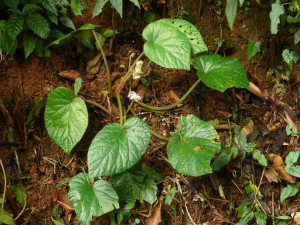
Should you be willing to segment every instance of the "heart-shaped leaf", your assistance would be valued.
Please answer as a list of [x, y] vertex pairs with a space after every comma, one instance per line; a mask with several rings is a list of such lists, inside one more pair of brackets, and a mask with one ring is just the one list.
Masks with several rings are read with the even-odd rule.
[[149, 59], [157, 64], [166, 68], [183, 69], [190, 70], [190, 64], [191, 46], [188, 39], [186, 35], [173, 26], [158, 21], [148, 25], [143, 32], [143, 36], [147, 41], [144, 45], [144, 50], [145, 54]]
[[69, 89], [63, 87], [59, 87], [52, 91], [48, 96], [47, 102], [44, 115], [46, 128], [49, 135], [68, 155], [74, 146], [79, 142], [83, 135], [87, 127], [88, 123], [88, 114], [86, 106], [84, 102], [81, 98], [75, 96], [73, 92]]
[[98, 133], [92, 142], [89, 149], [88, 156], [89, 177], [95, 177], [109, 175], [123, 172], [135, 165], [140, 159], [145, 152], [150, 142], [150, 130], [147, 124], [142, 120], [138, 118], [129, 118], [123, 126], [117, 123], [108, 124], [100, 131]]
[[293, 164], [297, 162], [300, 155], [300, 151], [296, 151], [298, 152], [290, 152], [287, 156], [285, 161], [286, 163], [285, 171], [289, 174], [296, 177], [300, 178], [300, 167], [299, 165], [295, 165]]
[[167, 148], [168, 152], [168, 157], [171, 164], [175, 169], [184, 174], [194, 176], [199, 176], [213, 172], [210, 166], [210, 162], [213, 157], [221, 148], [219, 141], [219, 137], [213, 126], [201, 120], [193, 115], [189, 115], [186, 117], [181, 117], [179, 121], [181, 125], [181, 130], [176, 130], [172, 135], [172, 137], [168, 144]]
[[192, 54], [195, 54], [200, 52], [207, 51], [208, 49], [202, 38], [202, 37], [198, 29], [192, 24], [185, 20], [179, 19], [162, 19], [157, 21], [158, 22], [167, 24], [177, 29], [183, 33], [189, 40], [191, 46]]
[[112, 187], [107, 181], [103, 180], [97, 180], [92, 186], [89, 182], [89, 177], [87, 173], [80, 173], [72, 178], [69, 183], [70, 189], [68, 193], [70, 202], [74, 207], [78, 220], [83, 224], [89, 224], [93, 216], [100, 216], [106, 213], [111, 211], [115, 208], [119, 208], [119, 203], [118, 195]]
[[235, 86], [236, 87], [249, 89], [250, 87], [246, 72], [240, 62], [235, 58], [231, 59], [215, 54], [200, 54], [194, 59], [193, 66], [198, 70], [197, 74], [199, 78], [202, 78], [203, 83], [210, 87], [219, 91], [224, 92], [228, 88]]

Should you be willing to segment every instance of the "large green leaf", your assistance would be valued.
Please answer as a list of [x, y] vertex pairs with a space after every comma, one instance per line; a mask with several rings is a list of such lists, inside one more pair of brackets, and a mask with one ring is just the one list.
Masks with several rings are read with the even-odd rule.
[[117, 123], [108, 124], [96, 135], [90, 146], [88, 153], [88, 165], [90, 177], [95, 177], [120, 173], [125, 171], [135, 165], [140, 159], [145, 152], [150, 142], [150, 130], [147, 124], [142, 120], [138, 118], [129, 118], [123, 126]]
[[290, 152], [287, 156], [285, 162], [286, 162], [286, 166], [285, 169], [287, 173], [293, 176], [300, 178], [300, 166], [298, 165], [294, 165], [298, 160], [300, 153], [300, 151], [296, 151], [298, 152]]
[[227, 88], [236, 87], [249, 89], [250, 87], [246, 72], [240, 62], [235, 58], [231, 59], [214, 54], [200, 54], [194, 59], [193, 66], [198, 70], [197, 74], [199, 78], [202, 78], [202, 82], [208, 86], [219, 91], [224, 92]]
[[7, 31], [9, 36], [13, 39], [14, 39], [19, 35], [22, 30], [23, 24], [24, 24], [24, 20], [23, 17], [20, 17], [14, 14], [9, 17], [11, 18], [7, 20], [6, 25]]
[[121, 201], [123, 201], [127, 203], [131, 202], [135, 202], [137, 200], [143, 202], [144, 200], [152, 204], [157, 200], [157, 186], [153, 178], [149, 175], [143, 171], [136, 167], [133, 168], [123, 173], [111, 176], [111, 182], [114, 189], [116, 190]]
[[120, 15], [121, 19], [123, 15], [123, 0], [110, 0], [110, 2], [112, 5], [117, 11]]
[[284, 6], [280, 4], [280, 1], [278, 0], [276, 0], [276, 2], [272, 4], [272, 9], [270, 13], [271, 25], [271, 33], [273, 34], [277, 34], [278, 30], [278, 25], [280, 22], [280, 15], [284, 14]]
[[188, 39], [190, 43], [192, 52], [191, 54], [195, 54], [200, 52], [207, 51], [208, 49], [202, 38], [202, 37], [199, 31], [194, 25], [189, 22], [185, 20], [179, 19], [162, 19], [157, 21], [158, 22], [167, 24], [177, 29], [183, 33]]
[[170, 25], [163, 23], [157, 21], [148, 25], [143, 32], [143, 36], [147, 41], [144, 45], [144, 51], [146, 56], [152, 61], [159, 65], [167, 68], [182, 69], [190, 70], [190, 63], [191, 47], [188, 39], [185, 34], [181, 32], [177, 29]]
[[35, 41], [33, 37], [28, 33], [26, 33], [23, 38], [23, 44], [24, 48], [25, 58], [29, 58], [27, 57], [34, 51], [35, 47]]
[[226, 8], [225, 10], [226, 18], [227, 18], [230, 29], [232, 30], [236, 14], [237, 10], [238, 0], [227, 0]]
[[97, 180], [92, 186], [90, 183], [89, 177], [87, 173], [80, 173], [71, 179], [69, 183], [70, 189], [68, 193], [71, 204], [73, 205], [78, 219], [82, 224], [89, 224], [93, 216], [100, 216], [113, 210], [119, 208], [118, 197], [115, 191], [107, 181], [103, 180]]
[[83, 135], [87, 127], [88, 123], [88, 114], [86, 106], [84, 102], [81, 98], [75, 96], [73, 92], [69, 89], [63, 87], [59, 87], [52, 91], [48, 96], [47, 102], [45, 110], [45, 123], [47, 131], [50, 137], [69, 155], [74, 146], [79, 142]]
[[216, 131], [213, 126], [201, 120], [193, 115], [189, 115], [186, 117], [181, 117], [179, 121], [181, 125], [181, 130], [176, 130], [172, 135], [172, 137], [168, 144], [167, 149], [168, 157], [171, 164], [175, 169], [184, 174], [194, 176], [199, 176], [213, 172], [210, 166], [210, 162], [216, 152], [220, 150], [221, 146], [220, 146], [218, 133]]
[[89, 9], [88, 8], [85, 2], [87, 1], [85, 0], [71, 0], [71, 7], [72, 11], [75, 16], [82, 15], [82, 11], [87, 10], [85, 9]]
[[23, 15], [27, 15], [32, 13], [36, 11], [42, 11], [43, 9], [39, 6], [35, 4], [27, 4], [23, 7], [22, 12]]
[[9, 7], [13, 9], [16, 9], [18, 7], [20, 0], [3, 0], [5, 4]]
[[26, 20], [26, 22], [30, 29], [36, 34], [42, 38], [44, 38], [45, 39], [48, 35], [50, 31], [50, 27], [48, 22], [42, 15], [37, 13], [35, 13], [27, 15]]
[[107, 0], [97, 0], [94, 7], [93, 12], [93, 16], [91, 17], [94, 17], [100, 14], [102, 11], [103, 6], [109, 1]]
[[57, 16], [58, 16], [57, 10], [55, 4], [56, 3], [52, 0], [43, 0], [42, 2], [42, 6], [49, 12]]

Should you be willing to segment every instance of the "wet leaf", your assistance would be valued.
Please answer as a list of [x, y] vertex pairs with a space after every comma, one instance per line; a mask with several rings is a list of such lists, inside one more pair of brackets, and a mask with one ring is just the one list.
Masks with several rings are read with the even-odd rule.
[[150, 142], [150, 130], [148, 125], [142, 120], [138, 118], [129, 118], [123, 126], [117, 123], [108, 124], [100, 131], [98, 133], [91, 143], [88, 154], [88, 164], [90, 177], [102, 176], [115, 174], [123, 172], [135, 165], [140, 159], [145, 152]]
[[287, 156], [285, 161], [286, 163], [285, 171], [289, 174], [296, 177], [300, 178], [300, 166], [298, 165], [294, 165], [298, 160], [300, 153], [300, 151], [296, 151], [298, 152], [290, 152]]
[[237, 59], [233, 58], [232, 59], [224, 57], [214, 54], [200, 54], [195, 58], [193, 63], [194, 67], [198, 70], [197, 74], [199, 78], [202, 78], [203, 83], [210, 87], [219, 91], [224, 92], [227, 88], [236, 87], [249, 89], [250, 87], [249, 82], [247, 78], [247, 75], [241, 63]]
[[70, 201], [74, 207], [78, 220], [83, 224], [89, 224], [93, 216], [100, 216], [113, 210], [119, 208], [119, 203], [118, 195], [112, 187], [107, 181], [103, 180], [98, 180], [91, 185], [90, 182], [88, 173], [80, 173], [72, 178], [69, 184], [70, 185], [69, 196]]
[[167, 149], [168, 157], [171, 164], [175, 169], [184, 174], [194, 176], [199, 176], [213, 172], [210, 166], [210, 162], [216, 152], [220, 150], [219, 136], [213, 126], [201, 120], [193, 115], [189, 115], [186, 117], [180, 117], [179, 123], [181, 124], [181, 130], [176, 130], [172, 135], [172, 137], [168, 144]]
[[69, 89], [63, 87], [59, 87], [52, 91], [48, 96], [44, 116], [46, 128], [49, 135], [54, 141], [57, 144], [65, 151], [65, 153], [69, 154], [74, 146], [79, 142], [83, 135], [87, 127], [88, 123], [88, 115], [87, 108], [83, 100], [79, 97], [75, 97], [74, 92]]
[[152, 61], [159, 65], [167, 68], [182, 69], [190, 70], [190, 63], [191, 47], [189, 41], [185, 34], [180, 31], [172, 26], [167, 24], [156, 21], [156, 22], [150, 24], [145, 28], [143, 32], [143, 36], [147, 41], [144, 45], [144, 51], [146, 56]]
[[272, 9], [270, 13], [271, 25], [271, 33], [273, 34], [277, 34], [278, 30], [278, 25], [280, 22], [280, 18], [279, 20], [280, 15], [284, 14], [284, 6], [280, 4], [280, 1], [278, 0], [276, 0], [276, 2], [272, 4]]

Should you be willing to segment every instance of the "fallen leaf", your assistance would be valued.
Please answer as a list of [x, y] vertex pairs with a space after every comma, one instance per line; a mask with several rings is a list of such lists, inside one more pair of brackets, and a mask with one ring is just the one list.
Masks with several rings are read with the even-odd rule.
[[274, 173], [275, 172], [276, 174], [276, 171], [273, 172], [273, 171], [269, 169], [265, 172], [265, 176], [270, 184], [271, 183], [273, 182], [278, 183], [278, 180]]
[[281, 157], [282, 156], [280, 156], [276, 154], [270, 154], [269, 157], [273, 158], [273, 163], [272, 167], [286, 180], [290, 183], [296, 183], [295, 179], [291, 176], [285, 171], [285, 166], [283, 161]]
[[226, 111], [217, 111], [219, 110], [215, 111], [222, 116], [226, 118], [229, 118], [233, 116], [233, 114]]
[[291, 213], [291, 215], [292, 219], [293, 217], [293, 221], [292, 225], [300, 225], [300, 212], [295, 212]]
[[145, 222], [147, 222], [144, 224], [149, 225], [157, 225], [162, 221], [161, 218], [161, 206], [163, 199], [163, 195], [161, 195], [153, 207], [153, 208], [150, 215], [146, 220]]
[[9, 112], [6, 108], [0, 98], [0, 110], [6, 122], [9, 126], [13, 127], [13, 120]]
[[90, 74], [97, 74], [100, 68], [102, 60], [102, 56], [100, 52], [99, 54], [95, 55], [97, 56], [95, 57], [87, 63], [86, 72]]
[[56, 192], [56, 198], [58, 203], [63, 207], [67, 214], [73, 213], [74, 209], [69, 200], [68, 194], [62, 191], [58, 190]]
[[81, 75], [77, 70], [70, 70], [66, 71], [63, 71], [59, 73], [59, 75], [66, 78], [74, 81], [78, 78], [82, 76]]
[[251, 118], [248, 123], [242, 128], [242, 131], [247, 135], [253, 132], [254, 130], [254, 124]]

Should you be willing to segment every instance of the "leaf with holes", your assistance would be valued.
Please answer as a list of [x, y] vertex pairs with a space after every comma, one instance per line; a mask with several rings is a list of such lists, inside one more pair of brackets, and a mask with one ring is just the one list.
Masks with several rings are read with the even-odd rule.
[[190, 64], [191, 46], [188, 39], [185, 34], [180, 31], [172, 26], [158, 21], [148, 25], [143, 32], [143, 36], [147, 41], [144, 45], [144, 51], [146, 56], [152, 61], [159, 65], [167, 68], [182, 69], [190, 70]]
[[48, 35], [50, 31], [50, 27], [48, 22], [47, 21], [42, 15], [37, 13], [32, 13], [34, 14], [29, 14], [26, 18], [26, 22], [29, 28], [36, 34], [42, 38], [44, 38], [45, 39]]
[[120, 15], [121, 19], [122, 18], [123, 12], [123, 0], [110, 0], [110, 2], [112, 5], [117, 11]]
[[9, 17], [11, 18], [7, 20], [6, 25], [7, 31], [9, 36], [13, 39], [14, 39], [19, 35], [22, 30], [23, 24], [24, 24], [24, 20], [23, 17], [20, 17], [14, 14]]
[[88, 165], [90, 177], [95, 177], [115, 174], [123, 172], [135, 165], [140, 159], [145, 152], [150, 142], [150, 130], [148, 125], [142, 120], [138, 118], [129, 118], [123, 126], [117, 123], [108, 124], [100, 131], [98, 133], [91, 143], [88, 153]]
[[285, 161], [286, 163], [285, 171], [289, 174], [296, 177], [300, 178], [300, 166], [298, 165], [294, 165], [298, 160], [300, 153], [300, 151], [296, 151], [298, 152], [290, 152], [287, 156]]
[[119, 208], [118, 197], [116, 192], [108, 182], [104, 180], [98, 180], [92, 184], [87, 173], [80, 173], [72, 178], [69, 183], [70, 189], [68, 193], [71, 204], [73, 205], [78, 219], [82, 224], [89, 224], [92, 219], [92, 216], [100, 216], [113, 210]]
[[269, 15], [270, 15], [271, 23], [271, 34], [277, 34], [278, 30], [278, 25], [280, 22], [280, 15], [284, 14], [284, 6], [280, 4], [280, 1], [278, 0], [276, 0], [276, 2], [272, 4], [272, 9]]
[[230, 88], [234, 86], [240, 88], [245, 88], [249, 89], [250, 87], [249, 82], [247, 78], [247, 75], [241, 63], [235, 58], [231, 59], [214, 54], [200, 54], [194, 59], [193, 66], [198, 70], [197, 74], [199, 78], [202, 78], [202, 82], [208, 86], [219, 91], [224, 92], [228, 88]]
[[94, 7], [93, 12], [93, 16], [91, 17], [94, 17], [98, 15], [102, 12], [102, 9], [104, 6], [108, 1], [109, 0], [97, 0]]
[[23, 44], [24, 48], [25, 58], [29, 58], [27, 57], [34, 51], [35, 47], [35, 41], [33, 37], [28, 33], [26, 33], [23, 38]]
[[175, 169], [184, 174], [194, 176], [199, 176], [213, 172], [210, 166], [210, 162], [213, 157], [221, 148], [219, 141], [219, 137], [216, 131], [213, 126], [201, 120], [193, 115], [189, 115], [186, 117], [180, 117], [179, 122], [182, 126], [180, 130], [176, 130], [172, 135], [172, 137], [168, 144], [167, 149], [168, 157], [171, 164]]
[[74, 146], [79, 142], [83, 135], [87, 127], [88, 123], [88, 114], [86, 106], [84, 102], [81, 98], [75, 96], [74, 92], [69, 89], [63, 87], [59, 87], [52, 91], [48, 96], [44, 115], [46, 128], [49, 135], [65, 152], [65, 153], [69, 154]]
[[191, 53], [191, 54], [195, 54], [200, 52], [207, 51], [208, 49], [202, 38], [202, 37], [199, 31], [194, 25], [185, 20], [179, 19], [162, 19], [157, 21], [157, 22], [167, 24], [177, 29], [185, 35], [188, 39], [190, 43], [192, 52]]

